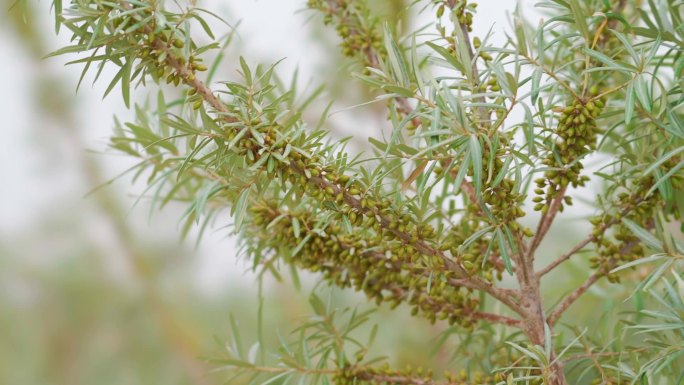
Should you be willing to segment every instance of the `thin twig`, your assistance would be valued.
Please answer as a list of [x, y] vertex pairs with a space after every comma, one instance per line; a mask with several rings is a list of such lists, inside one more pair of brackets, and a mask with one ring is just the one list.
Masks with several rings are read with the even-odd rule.
[[[592, 234], [580, 242], [567, 252], [542, 269], [537, 272], [536, 277], [540, 278], [554, 269], [561, 264], [566, 261], [583, 248], [590, 243], [596, 240], [598, 235]], [[609, 221], [600, 225], [598, 228], [598, 234], [602, 234], [614, 225], [620, 222], [616, 217]], [[628, 214], [636, 206], [643, 201], [643, 198], [639, 197], [634, 200], [633, 204], [622, 210], [619, 216], [621, 218]]]
[[579, 287], [562, 300], [550, 314], [547, 319], [548, 326], [553, 326], [567, 308], [571, 305], [593, 285], [593, 284], [606, 275], [606, 273], [602, 271], [596, 271]]
[[567, 185], [557, 192], [551, 203], [547, 212], [542, 217], [539, 223], [535, 236], [528, 249], [527, 259], [532, 260], [534, 259], [534, 254], [537, 248], [548, 232], [562, 204], [567, 187]]
[[593, 357], [610, 357], [623, 355], [631, 353], [636, 353], [648, 350], [648, 348], [638, 348], [633, 350], [625, 352], [626, 351], [616, 352], [603, 352], [579, 354], [571, 356], [564, 360], [564, 362], [569, 362], [571, 361], [585, 359]]
[[520, 327], [521, 320], [515, 319], [508, 317], [496, 314], [478, 311], [475, 312], [469, 313], [468, 312], [468, 316], [472, 317], [472, 318], [480, 320], [485, 320], [494, 323], [504, 324], [505, 325], [515, 327]]
[[554, 269], [559, 265], [566, 261], [583, 248], [590, 243], [598, 239], [593, 234], [583, 240], [576, 245], [566, 253], [562, 255], [551, 263], [537, 272], [536, 273], [536, 277], [540, 278]]
[[546, 74], [552, 78], [557, 81], [557, 83], [567, 90], [577, 101], [582, 99], [568, 84], [558, 77], [558, 76], [555, 72], [541, 64], [535, 59], [529, 56], [522, 53], [518, 53], [523, 57], [528, 60], [531, 64], [541, 69]]
[[[549, 326], [553, 326], [563, 313], [581, 296], [588, 291], [588, 289], [600, 279], [608, 275], [611, 269], [617, 266], [618, 262], [613, 262], [607, 268], [603, 268], [595, 272], [580, 286], [563, 299], [549, 315], [547, 319]], [[633, 248], [639, 244], [637, 240], [624, 245], [620, 249], [620, 254], [625, 254], [630, 252]]]
[[299, 373], [300, 374], [313, 375], [317, 374], [332, 375], [338, 374], [341, 371], [338, 369], [315, 369], [296, 367], [275, 367], [253, 366], [245, 366], [244, 369], [255, 372], [274, 374], [293, 372]]

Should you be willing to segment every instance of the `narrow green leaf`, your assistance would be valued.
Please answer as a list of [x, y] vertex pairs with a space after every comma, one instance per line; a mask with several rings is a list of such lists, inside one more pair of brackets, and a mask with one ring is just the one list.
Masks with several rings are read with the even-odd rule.
[[[464, 34], [461, 28], [454, 28], [454, 34], [456, 38], [456, 52], [459, 58], [459, 60], [463, 65], [464, 69], [463, 73], [469, 81], [474, 82], [473, 75], [473, 69], [471, 63], [470, 51], [468, 49], [468, 43]], [[456, 12], [451, 12], [452, 19], [456, 17]], [[454, 25], [460, 24], [454, 19]], [[484, 49], [484, 46], [479, 49]]]
[[238, 324], [233, 314], [231, 312], [229, 317], [231, 328], [234, 343], [235, 351], [234, 353], [238, 355], [239, 359], [244, 357], [244, 352], [242, 343], [241, 339], [242, 331], [238, 326]]
[[111, 92], [122, 77], [124, 69], [122, 67], [113, 78], [104, 93], [103, 98], [105, 97]]
[[677, 113], [673, 108], [668, 108], [667, 114], [670, 124], [666, 126], [668, 132], [684, 140], [684, 123]]
[[167, 113], [167, 107], [163, 91], [160, 89], [157, 94], [157, 106], [156, 104], [157, 109], [158, 121], [158, 125], [160, 133], [163, 137], [170, 137], [169, 126], [165, 122], [164, 118]]
[[639, 56], [631, 43], [627, 37], [623, 34], [615, 30], [610, 29], [611, 33], [615, 35], [629, 53], [635, 65], [638, 65], [639, 61], [640, 61]]
[[570, 9], [572, 13], [573, 19], [572, 21], [576, 24], [585, 41], [586, 46], [587, 45], [591, 44], [591, 40], [592, 41], [588, 26], [586, 22], [586, 16], [583, 11], [578, 0], [570, 0], [569, 3]]
[[80, 44], [69, 46], [64, 47], [60, 49], [54, 51], [42, 57], [44, 59], [52, 57], [71, 53], [78, 53], [83, 51], [86, 50], [86, 44], [84, 43]]
[[402, 53], [393, 37], [388, 25], [386, 25], [384, 32], [385, 47], [387, 52], [389, 62], [394, 76], [401, 86], [407, 87], [410, 83], [410, 80], [407, 67]]
[[643, 108], [648, 112], [652, 112], [653, 108], [652, 102], [647, 89], [647, 85], [643, 75], [639, 75], [633, 80], [634, 86], [634, 91], [637, 99]]
[[133, 62], [133, 60], [130, 56], [122, 68], [121, 84], [122, 90], [122, 94], [125, 105], [128, 108], [130, 108], [130, 93], [131, 73], [131, 69]]
[[250, 188], [248, 187], [243, 190], [238, 199], [235, 206], [235, 227], [236, 231], [239, 231], [242, 225], [246, 213], [247, 205], [247, 199], [250, 193]]
[[388, 92], [398, 94], [396, 95], [401, 96], [406, 98], [410, 98], [414, 96], [414, 92], [411, 90], [407, 88], [398, 86], [390, 85], [383, 85], [383, 89]]
[[[470, 166], [470, 160], [471, 156], [469, 150], [467, 150], [464, 155], [463, 162], [459, 165], [459, 169], [456, 177], [454, 181], [455, 193], [459, 192], [463, 181], [465, 177]], [[476, 203], [475, 201], [470, 203]]]
[[472, 161], [473, 167], [473, 181], [475, 189], [475, 193], [479, 196], [481, 194], [482, 178], [483, 167], [482, 152], [481, 146], [479, 141], [476, 135], [470, 135], [469, 146], [470, 157]]
[[642, 176], [646, 176], [655, 170], [670, 159], [680, 153], [684, 151], [684, 146], [680, 146], [670, 151], [658, 158], [658, 159], [642, 172]]
[[326, 306], [325, 304], [317, 294], [313, 293], [309, 296], [309, 302], [312, 308], [317, 315], [321, 316], [325, 316], [326, 314]]
[[55, 34], [59, 34], [60, 29], [62, 22], [62, 15], [63, 7], [62, 0], [54, 0], [53, 3], [54, 10], [55, 26]]
[[462, 73], [465, 73], [465, 65], [456, 57], [449, 51], [446, 49], [433, 43], [429, 41], [425, 43], [430, 47], [446, 60], [450, 64], [456, 69]]
[[200, 24], [204, 31], [211, 39], [211, 40], [215, 40], [215, 38], [211, 29], [205, 20], [200, 16], [195, 13], [191, 13], [190, 16], [196, 19]]
[[671, 201], [671, 194], [665, 194], [662, 189], [666, 186], [671, 186], [668, 184], [664, 184], [668, 179], [678, 171], [684, 167], [684, 160], [679, 162], [666, 173], [658, 178], [658, 179], [646, 194], [649, 195], [656, 189], [660, 189], [661, 193], [666, 201]]
[[595, 50], [590, 49], [586, 47], [582, 47], [582, 52], [588, 55], [592, 58], [602, 63], [611, 69], [624, 71], [631, 72], [635, 72], [634, 67], [630, 66], [625, 63], [618, 63], [609, 57], [602, 53]]
[[635, 107], [634, 92], [633, 82], [630, 82], [625, 91], [626, 94], [625, 99], [625, 124], [629, 124], [631, 122]]
[[645, 229], [629, 219], [623, 218], [622, 223], [626, 225], [635, 236], [636, 236], [649, 247], [659, 252], [663, 252], [662, 242]]
[[248, 65], [247, 64], [244, 58], [245, 57], [240, 56], [239, 60], [242, 71], [242, 73], [245, 79], [245, 81], [247, 85], [251, 85], [253, 80], [252, 79], [252, 75]]
[[225, 186], [221, 186], [219, 181], [213, 181], [213, 182], [204, 187], [198, 192], [198, 196], [193, 203], [193, 207], [196, 214], [196, 223], [199, 224], [199, 220], [203, 213], [207, 202], [215, 193], [223, 189]]
[[200, 143], [196, 145], [193, 149], [184, 159], [181, 165], [178, 170], [177, 177], [179, 179], [185, 170], [190, 164], [194, 158], [205, 146], [209, 144], [212, 140], [211, 138], [205, 137]]
[[539, 94], [539, 90], [542, 73], [542, 69], [538, 67], [537, 67], [534, 72], [532, 76], [531, 89], [531, 100], [532, 104], [536, 104], [537, 99]]
[[232, 358], [221, 358], [219, 362], [225, 365], [230, 367], [249, 368], [254, 367], [254, 365], [246, 361], [241, 360]]
[[479, 239], [484, 235], [492, 231], [493, 227], [494, 226], [488, 226], [484, 228], [479, 230], [472, 234], [458, 247], [460, 251], [463, 251], [469, 247], [472, 243]]
[[515, 8], [514, 14], [515, 32], [517, 41], [516, 45], [518, 49], [524, 56], [528, 56], [527, 39], [525, 32], [525, 25], [524, 20], [521, 13], [521, 3], [518, 3]]
[[512, 265], [510, 256], [508, 252], [507, 242], [505, 235], [500, 228], [497, 228], [496, 233], [496, 237], [498, 242], [499, 248], [500, 253], [506, 269], [509, 274], [513, 274], [512, 271]]
[[388, 148], [388, 144], [377, 139], [372, 137], [368, 137], [368, 141], [379, 150], [384, 153], [387, 149]]
[[300, 225], [299, 220], [295, 217], [292, 218], [293, 232], [295, 237], [298, 238], [299, 238], [300, 234]]
[[648, 257], [638, 259], [627, 263], [616, 268], [610, 271], [611, 273], [615, 273], [623, 270], [643, 264], [660, 261], [669, 258], [663, 254], [655, 254]]
[[535, 135], [534, 130], [535, 126], [531, 110], [529, 106], [525, 103], [521, 103], [525, 111], [525, 121], [522, 125], [526, 141], [525, 145], [528, 147], [528, 155], [532, 155], [536, 154]]

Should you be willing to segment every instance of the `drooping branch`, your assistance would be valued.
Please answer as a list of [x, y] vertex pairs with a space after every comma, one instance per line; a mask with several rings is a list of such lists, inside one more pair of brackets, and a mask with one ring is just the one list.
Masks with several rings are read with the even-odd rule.
[[[334, 224], [329, 224], [327, 228], [314, 231], [315, 221], [311, 219], [318, 214], [303, 211], [295, 214], [277, 206], [275, 202], [254, 202], [252, 212], [255, 217], [253, 236], [259, 236], [276, 254], [281, 254], [289, 262], [302, 269], [322, 272], [325, 278], [341, 287], [352, 287], [379, 302], [389, 302], [393, 307], [403, 302], [412, 306], [415, 313], [432, 320], [447, 319], [452, 324], [457, 322], [469, 326], [473, 321], [482, 320], [518, 327], [520, 321], [507, 317], [481, 311], [479, 299], [469, 295], [474, 286], [470, 279], [458, 279], [442, 272], [438, 266], [428, 266], [419, 259], [407, 258], [401, 252], [401, 245], [358, 238], [354, 231], [349, 232]], [[502, 289], [497, 289], [502, 296], [507, 296], [513, 306], [517, 305], [516, 293]], [[267, 227], [278, 234], [273, 237], [265, 236]], [[297, 253], [291, 254], [290, 249], [298, 249]]]
[[[470, 276], [460, 265], [444, 254], [444, 252], [432, 246], [420, 239], [416, 239], [414, 235], [401, 231], [394, 226], [392, 220], [381, 213], [380, 208], [367, 206], [362, 199], [357, 197], [339, 183], [335, 183], [321, 176], [308, 175], [307, 170], [300, 167], [297, 162], [291, 160], [289, 170], [307, 178], [310, 183], [333, 196], [342, 196], [342, 201], [358, 212], [375, 218], [381, 227], [393, 234], [399, 239], [415, 248], [420, 253], [427, 256], [435, 256], [442, 260], [446, 268], [456, 274], [459, 280], [463, 280], [472, 289], [483, 291], [500, 301], [514, 311], [520, 314], [520, 307], [512, 298], [509, 291], [503, 290], [495, 287], [490, 283], [477, 276]], [[164, 63], [173, 70], [175, 74], [210, 106], [215, 110], [221, 119], [228, 123], [239, 123], [237, 119], [229, 114], [230, 109], [215, 95], [212, 90], [196, 77], [194, 72], [188, 65], [177, 58], [171, 47], [170, 43], [164, 41], [157, 37], [152, 40], [151, 47], [158, 51], [160, 56], [164, 56]]]

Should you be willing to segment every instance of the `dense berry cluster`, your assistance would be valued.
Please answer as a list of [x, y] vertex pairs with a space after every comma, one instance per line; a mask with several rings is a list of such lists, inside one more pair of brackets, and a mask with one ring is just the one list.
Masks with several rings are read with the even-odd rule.
[[452, 17], [461, 25], [465, 26], [470, 33], [472, 30], [473, 15], [477, 7], [477, 3], [466, 1], [468, 0], [440, 0], [436, 2], [439, 4], [437, 8], [436, 15], [439, 20], [445, 12], [445, 10], [450, 8], [452, 13]]
[[[511, 139], [502, 134], [495, 137], [489, 141], [497, 144], [494, 151], [492, 145], [483, 146], [482, 156], [483, 162], [483, 179], [482, 183], [486, 186], [482, 196], [483, 201], [487, 204], [493, 216], [497, 219], [498, 223], [506, 224], [514, 231], [520, 230], [520, 227], [516, 220], [526, 215], [520, 206], [524, 202], [525, 196], [515, 191], [515, 184], [513, 180], [504, 177], [497, 181], [497, 179], [504, 170], [504, 161], [502, 160], [507, 154]], [[491, 163], [485, 160], [493, 159]], [[487, 183], [489, 179], [491, 183]]]
[[[121, 40], [118, 45], [116, 41], [108, 43], [108, 47], [136, 47], [139, 51], [135, 56], [141, 59], [138, 65], [132, 67], [132, 63], [128, 63], [132, 68], [128, 69], [129, 76], [134, 76], [143, 70], [156, 81], [162, 81], [177, 86], [182, 82], [186, 83], [194, 81], [196, 71], [206, 71], [207, 67], [203, 64], [200, 56], [201, 50], [193, 41], [189, 39], [189, 47], [186, 47], [185, 36], [172, 24], [182, 22], [180, 15], [166, 14], [164, 24], [158, 24], [154, 15], [160, 12], [142, 3], [127, 3], [128, 11], [124, 12], [114, 8], [109, 4], [103, 3], [101, 6], [103, 11], [110, 14], [107, 26], [112, 34]], [[183, 67], [183, 71], [167, 66], [168, 55], [172, 55], [174, 61]], [[150, 20], [143, 24], [144, 20]]]
[[[352, 225], [369, 226], [374, 229], [375, 237], [369, 237], [367, 231], [363, 232], [341, 225], [342, 221], [333, 221], [322, 228], [316, 228], [316, 212], [303, 212], [288, 215], [275, 205], [264, 202], [251, 208], [254, 225], [258, 227], [254, 233], [265, 234], [264, 227], [268, 226], [274, 236], [263, 240], [278, 256], [292, 256], [290, 262], [309, 271], [321, 272], [326, 279], [343, 288], [353, 288], [364, 293], [379, 304], [385, 302], [390, 303], [392, 307], [405, 302], [414, 308], [412, 314], [420, 314], [434, 322], [438, 319], [445, 319], [451, 324], [457, 323], [469, 327], [474, 321], [468, 316], [479, 307], [479, 300], [468, 290], [454, 284], [433, 265], [440, 261], [427, 259], [413, 247], [396, 239], [392, 232], [375, 225], [377, 221], [367, 219], [353, 210], [347, 215]], [[414, 236], [433, 237], [435, 232], [429, 226], [423, 226]]]
[[[603, 99], [592, 99], [586, 100], [578, 100], [563, 109], [558, 119], [558, 125], [555, 133], [556, 141], [552, 150], [542, 162], [550, 169], [545, 172], [544, 178], [540, 178], [535, 181], [537, 188], [535, 192], [538, 196], [532, 200], [536, 203], [534, 210], [544, 213], [549, 210], [551, 202], [559, 192], [571, 185], [575, 187], [584, 185], [589, 178], [580, 174], [583, 167], [581, 159], [596, 147], [598, 129], [594, 119], [599, 116], [604, 105]], [[564, 204], [572, 205], [571, 198], [566, 196]], [[599, 91], [594, 87], [591, 94], [596, 95]], [[560, 211], [564, 208], [561, 202]]]
[[481, 274], [482, 277], [491, 282], [495, 279], [501, 280], [503, 272], [505, 268], [497, 257], [499, 252], [497, 243], [489, 250], [492, 240], [487, 236], [483, 236], [471, 242], [468, 246], [464, 248], [465, 241], [473, 234], [474, 234], [488, 226], [482, 220], [479, 208], [476, 203], [471, 203], [466, 208], [466, 212], [457, 225], [451, 228], [443, 244], [444, 249], [449, 251], [459, 262], [469, 274]]
[[[425, 370], [421, 367], [414, 368], [409, 365], [404, 370], [391, 369], [388, 364], [378, 367], [369, 367], [358, 364], [354, 365], [346, 363], [334, 378], [334, 384], [339, 385], [364, 384], [369, 385], [392, 385], [396, 384], [435, 385], [492, 385], [504, 383], [509, 377], [510, 373], [506, 371], [499, 371], [487, 374], [487, 370], [478, 369], [468, 370], [463, 369], [458, 372], [445, 371], [441, 379], [436, 379], [430, 369]], [[514, 350], [504, 346], [488, 351], [487, 363], [494, 367], [501, 368], [511, 367], [511, 362], [520, 367], [529, 367], [533, 365], [529, 358]], [[542, 385], [543, 381], [541, 378], [529, 379], [529, 385]], [[539, 370], [530, 369], [527, 375], [540, 375]]]
[[[460, 0], [456, 1], [450, 0], [440, 0], [435, 3], [439, 4], [436, 13], [438, 21], [436, 27], [438, 32], [441, 36], [448, 44], [448, 50], [452, 53], [456, 53], [456, 42], [455, 31], [451, 30], [448, 32], [446, 26], [443, 25], [440, 19], [447, 9], [449, 10], [452, 22], [455, 24], [455, 28], [461, 28], [472, 33], [472, 26], [473, 16], [477, 8], [477, 4], [466, 0]], [[492, 57], [487, 52], [479, 51], [479, 55], [486, 61], [492, 60]], [[475, 36], [473, 43], [476, 49], [480, 48], [481, 41]]]
[[384, 48], [381, 31], [377, 20], [369, 16], [366, 1], [336, 0], [308, 0], [308, 7], [323, 12], [325, 25], [334, 24], [337, 32], [341, 38], [342, 53], [349, 57], [359, 57], [368, 66], [377, 66], [378, 54], [382, 55]]
[[[505, 162], [501, 160], [505, 155], [511, 139], [504, 136], [497, 136], [487, 141], [488, 145], [483, 148], [482, 156], [483, 160], [482, 181], [484, 188], [481, 194], [481, 202], [475, 201], [479, 197], [472, 196], [473, 200], [466, 205], [463, 214], [456, 225], [452, 226], [442, 245], [443, 249], [449, 251], [464, 267], [471, 275], [480, 272], [482, 277], [491, 282], [495, 279], [501, 280], [505, 266], [500, 258], [501, 252], [498, 242], [492, 242], [491, 235], [482, 236], [466, 244], [467, 240], [473, 235], [488, 228], [506, 226], [515, 233], [521, 233], [525, 236], [533, 236], [532, 231], [518, 223], [517, 219], [525, 215], [520, 206], [524, 202], [525, 196], [515, 191], [515, 184], [511, 179], [504, 177], [501, 173], [505, 172]], [[443, 160], [440, 167], [436, 169], [438, 174], [443, 174], [445, 167], [449, 168], [449, 161]], [[452, 178], [458, 170], [452, 169], [449, 173]], [[475, 177], [471, 168], [467, 173], [470, 177]], [[490, 154], [495, 147], [494, 155]], [[484, 212], [482, 204], [488, 212]]]
[[452, 10], [454, 16], [458, 23], [466, 28], [470, 32], [472, 32], [472, 28], [473, 16], [475, 11], [477, 7], [477, 3], [466, 1], [468, 0], [459, 0], [452, 3], [455, 3]]
[[487, 187], [483, 194], [483, 201], [488, 204], [494, 216], [503, 223], [508, 224], [514, 231], [520, 228], [515, 219], [525, 216], [524, 211], [520, 208], [520, 204], [524, 201], [524, 196], [514, 191], [514, 182], [506, 178], [495, 186]]
[[[631, 221], [646, 229], [653, 228], [653, 219], [658, 211], [662, 210], [667, 215], [679, 221], [680, 215], [679, 210], [668, 210], [664, 205], [664, 201], [657, 190], [648, 195], [655, 182], [654, 177], [650, 175], [639, 179], [633, 186], [625, 186], [625, 190], [617, 195], [616, 213], [606, 212], [599, 216], [592, 218], [591, 222], [594, 226], [593, 234], [597, 248], [597, 256], [590, 259], [591, 267], [605, 274], [610, 282], [616, 283], [620, 282], [620, 277], [616, 274], [608, 274], [611, 270], [622, 264], [645, 257], [647, 252], [641, 240], [626, 226], [619, 223], [623, 218]], [[684, 183], [684, 178], [680, 175], [671, 177], [670, 183], [681, 188]], [[661, 166], [666, 170], [675, 167], [679, 160], [672, 157]], [[612, 237], [604, 231], [611, 223], [618, 223], [613, 229]]]
[[410, 384], [421, 385], [493, 385], [506, 380], [506, 376], [500, 373], [488, 375], [478, 371], [470, 374], [463, 370], [459, 373], [445, 372], [443, 380], [434, 380], [430, 370], [424, 370], [420, 367], [416, 368], [408, 367], [404, 370], [394, 370], [387, 367], [375, 368], [351, 366], [349, 365], [342, 369], [333, 379], [334, 385], [351, 385], [355, 384], [378, 385]]

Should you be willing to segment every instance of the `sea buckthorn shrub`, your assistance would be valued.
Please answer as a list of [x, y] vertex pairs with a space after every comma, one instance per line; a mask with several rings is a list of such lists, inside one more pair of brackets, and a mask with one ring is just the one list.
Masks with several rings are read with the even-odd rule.
[[[312, 22], [335, 30], [342, 57], [344, 81], [366, 90], [387, 117], [387, 126], [362, 128], [372, 146], [361, 153], [350, 142], [331, 135], [326, 109], [317, 124], [307, 117], [322, 111], [313, 100], [323, 98], [318, 91], [303, 95], [280, 79], [276, 65], [252, 65], [249, 50], [235, 61], [239, 79], [217, 80], [233, 32], [195, 2], [76, 0], [54, 2], [55, 26], [71, 34], [70, 44], [51, 55], [77, 54], [84, 73], [107, 66], [118, 68], [106, 91], [119, 86], [126, 106], [134, 105], [135, 121], [115, 124], [110, 148], [140, 160], [130, 172], [146, 175], [156, 203], [181, 202], [187, 205], [184, 231], [199, 223], [229, 222], [241, 241], [241, 250], [260, 276], [306, 270], [330, 285], [364, 294], [371, 308], [407, 306], [411, 314], [472, 342], [456, 351], [444, 374], [425, 367], [396, 368], [371, 356], [355, 334], [369, 319], [368, 312], [336, 312], [314, 292], [309, 299], [315, 315], [297, 330], [299, 337], [266, 356], [229, 349], [222, 368], [248, 377], [247, 383], [418, 384], [659, 384], [681, 382], [683, 370], [681, 304], [682, 213], [684, 209], [684, 45], [683, 2], [675, 0], [542, 0], [538, 5], [545, 15], [538, 23], [528, 18], [522, 4], [511, 10], [512, 25], [503, 44], [494, 44], [490, 34], [475, 36], [475, 23], [488, 23], [476, 1], [466, 0], [310, 0], [302, 2]], [[581, 308], [574, 303], [599, 284], [616, 299], [642, 298], [647, 292], [660, 303], [648, 311], [640, 299], [636, 313], [607, 314], [614, 323], [610, 334], [566, 316]], [[587, 222], [588, 235], [571, 234], [577, 243], [566, 251], [541, 246], [559, 217], [567, 216]], [[409, 17], [428, 14], [432, 24], [410, 31]], [[132, 101], [131, 89], [137, 87], [155, 91], [149, 101]]]

